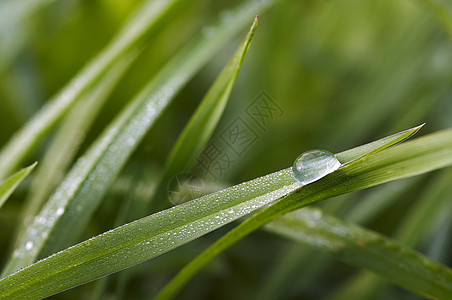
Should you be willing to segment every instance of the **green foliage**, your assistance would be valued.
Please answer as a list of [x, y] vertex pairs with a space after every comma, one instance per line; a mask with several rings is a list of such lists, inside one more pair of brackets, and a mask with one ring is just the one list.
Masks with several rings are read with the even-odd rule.
[[356, 266], [370, 269], [389, 281], [393, 282], [429, 298], [448, 299], [452, 294], [452, 271], [445, 267], [426, 258], [412, 250], [404, 247], [373, 232], [354, 225], [345, 223], [331, 216], [325, 215], [319, 210], [306, 208], [281, 217], [266, 226], [269, 230], [331, 254], [338, 258]]
[[[226, 234], [200, 255], [189, 263], [162, 292], [158, 298], [163, 299], [171, 298], [190, 277], [219, 253], [253, 231], [281, 215], [310, 204], [359, 189], [365, 188], [393, 180], [406, 177], [447, 166], [452, 164], [452, 129], [435, 134], [383, 151], [393, 143], [417, 131], [420, 127], [416, 128], [394, 135], [392, 140], [387, 138], [347, 151], [348, 160], [344, 160], [341, 168], [319, 180], [308, 185], [294, 184], [286, 190], [287, 195], [274, 204], [259, 212]], [[432, 287], [428, 285], [427, 290], [420, 290], [423, 294], [430, 295]], [[289, 177], [291, 173], [290, 168], [282, 171]], [[410, 287], [418, 287], [414, 279]], [[452, 296], [452, 290], [443, 294]], [[363, 153], [362, 148], [367, 149], [368, 153]], [[342, 157], [342, 152], [335, 156]], [[333, 232], [337, 227], [331, 226]], [[376, 145], [375, 149], [369, 145]], [[386, 140], [386, 144], [381, 143]]]
[[[452, 299], [450, 257], [452, 248], [450, 203], [452, 151], [450, 84], [452, 77], [451, 7], [448, 1], [423, 0], [401, 1], [357, 1], [240, 0], [235, 2], [142, 0], [128, 1], [111, 0], [93, 1], [4, 0], [0, 4], [0, 153], [0, 226], [0, 255], [3, 260], [0, 298], [34, 299], [51, 296], [56, 299], [106, 298], [146, 299], [152, 296], [187, 299], [296, 299], [417, 299], [418, 295], [441, 299]], [[295, 180], [289, 167], [300, 153], [319, 148], [335, 153], [342, 167], [305, 187]], [[193, 200], [179, 205], [173, 197]], [[403, 141], [421, 129], [414, 140]], [[10, 175], [25, 165], [32, 166]], [[399, 131], [426, 122], [421, 126]]]
[[1, 207], [16, 188], [29, 173], [33, 170], [36, 165], [36, 163], [22, 170], [17, 172], [9, 177], [3, 181], [0, 182], [0, 207]]

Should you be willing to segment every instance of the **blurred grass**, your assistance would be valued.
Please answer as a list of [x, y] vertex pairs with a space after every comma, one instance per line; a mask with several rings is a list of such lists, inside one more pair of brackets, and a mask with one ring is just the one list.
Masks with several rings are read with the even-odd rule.
[[[336, 152], [424, 122], [423, 134], [452, 126], [452, 42], [447, 30], [423, 1], [369, 1], [347, 0], [341, 1], [285, 0], [260, 15], [260, 26], [234, 87], [223, 117], [214, 134], [214, 141], [239, 116], [260, 136], [246, 151], [238, 155], [224, 144], [222, 149], [236, 160], [219, 178], [202, 177], [205, 186], [228, 186], [287, 167], [303, 151], [315, 148], [321, 148]], [[0, 145], [4, 145], [32, 114], [63, 87], [82, 67], [101, 50], [140, 1], [123, 1], [115, 0], [91, 1], [74, 0], [62, 2], [47, 1], [22, 22], [21, 34], [13, 55], [0, 54], [9, 59], [0, 70]], [[130, 178], [148, 169], [161, 169], [177, 138], [215, 77], [242, 37], [238, 37], [229, 48], [221, 51], [182, 91], [135, 152], [120, 178], [128, 180], [122, 193], [119, 184], [96, 214], [85, 234], [85, 238], [113, 227], [113, 219], [108, 213], [116, 214], [127, 191], [140, 188], [130, 182]], [[177, 50], [219, 15], [227, 17], [222, 11], [242, 2], [222, 3], [203, 0], [184, 4], [182, 9], [173, 11], [171, 20], [161, 24], [152, 39], [147, 40], [147, 47], [112, 93], [81, 147], [79, 156], [142, 85], [155, 75]], [[184, 291], [187, 299], [196, 295], [206, 298], [221, 293], [227, 297], [252, 298], [278, 254], [286, 253], [293, 246], [282, 239], [260, 232], [249, 237], [248, 242], [240, 243], [222, 256], [223, 269], [205, 272]], [[431, 188], [437, 190], [446, 207], [451, 195], [450, 188], [440, 192], [435, 183], [440, 181], [444, 170], [422, 176], [422, 181], [429, 184], [414, 184], [401, 192], [375, 215], [359, 221], [374, 230], [394, 236], [406, 214]], [[156, 291], [183, 265], [200, 251], [202, 243], [211, 243], [220, 233], [214, 233], [200, 239], [199, 250], [184, 254], [182, 247], [178, 265], [171, 265], [163, 257], [139, 267], [140, 271], [131, 275], [124, 293], [131, 298], [141, 298], [151, 290]], [[324, 286], [337, 287], [359, 271], [331, 261], [312, 284], [304, 287], [295, 284], [285, 290], [287, 297], [310, 298], [322, 297], [334, 290]], [[12, 239], [11, 232], [26, 196], [27, 182], [23, 183], [0, 210], [0, 224], [5, 230], [0, 231], [0, 254], [4, 263]], [[263, 130], [246, 113], [246, 109], [264, 90], [283, 111], [283, 116], [274, 116]], [[445, 221], [430, 231], [415, 247], [428, 255], [438, 250], [427, 253], [429, 241], [440, 239], [451, 225]], [[57, 299], [77, 299], [90, 292], [90, 284], [53, 297]], [[356, 199], [369, 196], [380, 188], [373, 188], [330, 201], [350, 199], [348, 205], [354, 207]], [[22, 167], [41, 159], [49, 144], [43, 144], [26, 161]], [[407, 292], [391, 289], [392, 297], [412, 299]], [[446, 239], [439, 248], [445, 253], [451, 253], [451, 241]], [[116, 283], [114, 276], [105, 288], [106, 292], [115, 291]], [[452, 263], [451, 256], [439, 256], [449, 267]], [[451, 8], [449, 0], [440, 2], [444, 7]], [[406, 180], [390, 184], [405, 185]], [[289, 274], [302, 278], [308, 274]], [[423, 227], [425, 221], [418, 221], [417, 226]], [[383, 197], [390, 197], [396, 192], [389, 192]], [[440, 218], [439, 211], [431, 219]]]

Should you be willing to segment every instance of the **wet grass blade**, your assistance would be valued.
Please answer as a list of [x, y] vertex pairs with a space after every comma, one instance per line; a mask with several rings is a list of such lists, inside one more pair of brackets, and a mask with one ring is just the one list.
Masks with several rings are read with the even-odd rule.
[[211, 27], [212, 35], [204, 36], [190, 44], [171, 60], [159, 73], [118, 116], [77, 163], [47, 203], [19, 242], [17, 247], [2, 274], [7, 275], [35, 261], [40, 257], [44, 257], [73, 244], [81, 231], [100, 202], [105, 192], [133, 151], [157, 118], [167, 106], [176, 93], [209, 59], [216, 52], [254, 16], [256, 11], [262, 10], [274, 2], [249, 1], [237, 7], [230, 19], [220, 21], [216, 27]]
[[135, 12], [135, 13], [106, 48], [90, 63], [65, 87], [55, 96], [19, 131], [13, 136], [7, 145], [5, 145], [0, 153], [0, 179], [6, 176], [15, 169], [26, 156], [33, 150], [46, 134], [68, 110], [75, 103], [80, 99], [81, 95], [100, 79], [103, 74], [121, 57], [137, 43], [150, 28], [163, 18], [171, 6], [179, 0], [159, 0], [157, 1], [145, 1]]
[[9, 177], [0, 183], [0, 208], [5, 202], [13, 192], [16, 188], [29, 173], [34, 169], [37, 164], [38, 163], [35, 163], [30, 166], [19, 171]]
[[[373, 186], [390, 181], [415, 175], [426, 172], [452, 164], [452, 129], [443, 131], [378, 152], [372, 151], [372, 155], [362, 155], [360, 149], [356, 149], [359, 158], [347, 163], [336, 171], [313, 183], [293, 189], [288, 196], [259, 212], [226, 234], [205, 251], [193, 260], [184, 268], [176, 276], [159, 294], [158, 299], [168, 299], [173, 297], [192, 276], [217, 255], [244, 237], [277, 217], [312, 203], [353, 191]], [[292, 175], [290, 169], [281, 170], [281, 177], [287, 176], [287, 181]]]
[[108, 98], [109, 95], [122, 76], [137, 56], [138, 51], [131, 51], [129, 53], [116, 62], [107, 74], [88, 92], [82, 98], [67, 115], [61, 125], [38, 167], [36, 175], [33, 179], [22, 213], [21, 219], [24, 222], [18, 222], [23, 226], [17, 231], [23, 232], [33, 219], [56, 186], [64, 176], [68, 167], [72, 162], [84, 139], [98, 114]]
[[[35, 296], [43, 297], [103, 276], [152, 258], [173, 249], [273, 202], [284, 197], [289, 194], [299, 196], [296, 192], [319, 186], [319, 182], [308, 185], [301, 189], [301, 184], [295, 181], [289, 168], [203, 197], [158, 213], [117, 228], [104, 234], [79, 244], [32, 265], [0, 281], [0, 297], [18, 298]], [[355, 159], [362, 155], [361, 149], [356, 147], [356, 156], [349, 154], [349, 159]], [[400, 136], [395, 135], [387, 141], [388, 145]], [[374, 152], [378, 148], [365, 146], [368, 150]], [[384, 149], [385, 145], [379, 144], [380, 149]], [[367, 157], [372, 158], [375, 154]], [[279, 201], [283, 203], [288, 201]]]
[[323, 214], [319, 209], [305, 208], [280, 217], [266, 225], [266, 229], [315, 248], [319, 250], [328, 252], [337, 258], [346, 262], [362, 268], [366, 268], [376, 273], [386, 280], [394, 283], [426, 297], [440, 299], [450, 299], [452, 295], [452, 270], [427, 258], [421, 254], [394, 241], [381, 235], [353, 224], [344, 222], [334, 217]]

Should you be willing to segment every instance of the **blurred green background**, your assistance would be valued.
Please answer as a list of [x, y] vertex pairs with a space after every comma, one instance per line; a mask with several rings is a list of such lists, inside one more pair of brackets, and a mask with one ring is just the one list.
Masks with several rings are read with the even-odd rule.
[[[452, 126], [452, 39], [422, 0], [391, 0], [369, 1], [349, 0], [282, 0], [259, 16], [259, 26], [235, 85], [226, 111], [212, 138], [216, 142], [238, 116], [254, 131], [257, 139], [239, 156], [223, 144], [222, 150], [234, 157], [234, 162], [215, 179], [195, 170], [202, 178], [206, 191], [239, 183], [289, 166], [302, 151], [318, 148], [336, 153], [426, 122], [418, 136]], [[1, 0], [0, 8], [0, 145], [4, 145], [12, 135], [106, 45], [140, 1], [103, 0], [33, 1], [15, 1]], [[307, 250], [261, 230], [239, 243], [198, 276], [181, 295], [181, 299], [250, 299], [255, 298], [318, 299], [329, 295], [359, 272], [355, 268], [324, 258], [324, 268], [316, 267], [313, 260], [296, 270], [291, 270], [301, 258], [296, 255]], [[241, 1], [203, 1], [184, 2], [172, 10], [172, 19], [161, 24], [147, 38], [143, 52], [114, 90], [81, 149], [82, 153], [135, 93], [185, 44], [200, 34], [208, 34], [208, 25], [218, 18], [228, 18], [228, 11]], [[178, 136], [212, 82], [238, 46], [247, 29], [232, 41], [184, 88], [132, 156], [120, 179], [159, 171]], [[437, 184], [447, 170], [424, 175], [419, 179], [404, 180], [327, 201], [322, 205], [327, 212], [346, 218], [348, 208], [373, 195], [374, 201], [385, 204], [372, 215], [352, 220], [392, 236], [405, 213], [430, 188], [448, 200], [452, 194], [446, 184]], [[111, 276], [102, 298], [141, 299], [153, 294], [179, 269], [231, 226], [222, 229], [168, 254], [129, 270], [129, 279], [121, 282], [121, 273]], [[443, 213], [431, 217], [437, 228], [419, 241], [417, 249], [446, 264], [452, 263], [447, 251], [451, 249], [449, 215]], [[90, 237], [113, 227], [114, 216], [131, 187], [126, 185], [125, 189], [113, 188], [84, 237]], [[1, 255], [5, 259], [15, 220], [26, 193], [26, 183], [1, 210]], [[263, 129], [246, 112], [263, 95], [281, 110], [268, 116]], [[78, 299], [90, 296], [100, 285], [94, 282], [53, 297], [57, 299]], [[374, 295], [374, 299], [418, 299], [400, 289], [381, 287]], [[39, 160], [46, 148], [44, 143], [28, 161]], [[446, 239], [440, 248], [430, 248], [440, 238]], [[273, 291], [259, 293], [274, 282]]]

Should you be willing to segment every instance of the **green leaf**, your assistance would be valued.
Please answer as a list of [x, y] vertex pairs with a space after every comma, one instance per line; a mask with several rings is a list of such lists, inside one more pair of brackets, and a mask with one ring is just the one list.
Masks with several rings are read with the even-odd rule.
[[324, 214], [318, 209], [305, 208], [278, 218], [265, 226], [268, 230], [302, 243], [306, 244], [319, 250], [328, 252], [339, 259], [356, 266], [366, 268], [378, 274], [386, 280], [392, 282], [429, 298], [448, 299], [452, 298], [452, 270], [427, 258], [419, 253], [408, 248], [379, 234], [352, 224], [344, 222], [334, 217]]
[[23, 128], [14, 135], [7, 145], [5, 145], [0, 153], [0, 178], [7, 176], [38, 144], [46, 134], [57, 122], [80, 98], [94, 84], [110, 69], [113, 64], [139, 42], [146, 32], [166, 16], [167, 11], [179, 0], [159, 0], [155, 1], [145, 1], [135, 12], [131, 18], [105, 49], [74, 77], [70, 83], [51, 99], [47, 103]]
[[19, 171], [9, 177], [3, 181], [0, 182], [0, 209], [2, 206], [16, 188], [22, 181], [34, 168], [37, 164], [37, 162], [36, 162], [30, 166]]
[[[152, 258], [171, 250], [209, 232], [273, 202], [293, 192], [298, 195], [297, 191], [309, 190], [310, 185], [316, 187], [318, 183], [309, 184], [303, 188], [294, 178], [289, 168], [232, 187], [200, 198], [155, 214], [120, 227], [65, 250], [38, 262], [0, 281], [0, 297], [20, 298], [25, 297], [43, 297], [103, 276]], [[387, 140], [388, 145], [401, 136], [395, 134], [392, 139]], [[362, 155], [362, 150], [358, 146], [355, 150], [357, 154]], [[365, 146], [370, 151], [374, 151], [378, 148]], [[359, 157], [348, 154], [352, 160]], [[378, 145], [382, 150], [387, 145]], [[374, 157], [377, 153], [368, 157]]]
[[217, 78], [203, 99], [197, 110], [192, 116], [188, 124], [183, 130], [170, 154], [165, 166], [166, 176], [170, 178], [178, 172], [184, 171], [192, 165], [196, 157], [205, 146], [219, 121], [225, 108], [233, 86], [254, 35], [257, 25], [258, 17], [256, 17], [248, 34], [239, 48]]
[[[206, 264], [217, 255], [253, 231], [279, 216], [309, 204], [356, 190], [373, 186], [390, 181], [423, 173], [452, 164], [452, 130], [446, 130], [378, 152], [370, 150], [373, 154], [363, 156], [359, 148], [356, 151], [358, 158], [352, 160], [336, 171], [313, 183], [300, 187], [292, 187], [288, 195], [284, 198], [256, 214], [226, 234], [205, 251], [193, 260], [184, 268], [176, 276], [159, 294], [159, 299], [167, 299], [173, 297], [192, 276]], [[291, 176], [291, 169], [281, 171], [281, 176]]]
[[132, 152], [158, 117], [173, 98], [175, 94], [208, 60], [223, 45], [247, 22], [246, 20], [258, 10], [269, 6], [273, 1], [262, 2], [254, 0], [240, 5], [232, 15], [232, 19], [221, 20], [216, 27], [212, 27], [210, 31], [212, 35], [204, 36], [190, 44], [171, 60], [156, 76], [132, 101], [109, 126], [72, 169], [65, 179], [34, 220], [33, 225], [29, 227], [16, 248], [2, 273], [4, 275], [10, 274], [20, 268], [32, 263], [39, 257], [45, 257], [72, 244], [85, 225], [96, 208], [108, 187], [117, 175]]

